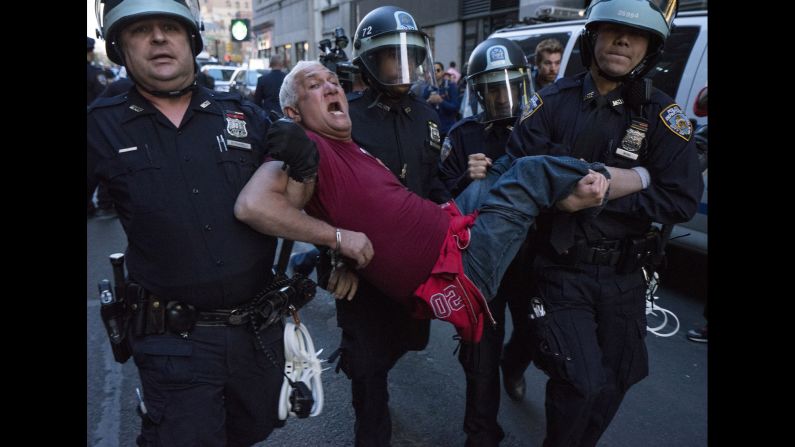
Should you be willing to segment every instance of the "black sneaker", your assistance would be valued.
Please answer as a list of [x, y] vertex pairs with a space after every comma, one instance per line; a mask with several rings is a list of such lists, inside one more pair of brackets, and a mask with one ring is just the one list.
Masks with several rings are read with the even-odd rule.
[[708, 343], [708, 333], [707, 326], [700, 329], [692, 329], [687, 332], [687, 339], [694, 342], [704, 343]]

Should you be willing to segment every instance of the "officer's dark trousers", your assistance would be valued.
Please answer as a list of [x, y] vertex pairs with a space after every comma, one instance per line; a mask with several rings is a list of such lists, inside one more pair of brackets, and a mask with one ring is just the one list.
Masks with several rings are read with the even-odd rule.
[[[496, 296], [489, 303], [489, 308], [497, 324], [496, 328], [486, 324], [480, 343], [476, 344], [461, 342], [458, 358], [466, 375], [466, 406], [464, 422], [464, 430], [467, 435], [466, 447], [495, 446], [504, 438], [504, 433], [497, 421], [497, 417], [500, 403], [500, 363], [512, 374], [523, 374], [531, 361], [533, 352], [529, 343], [530, 329], [528, 317], [530, 296], [533, 292], [530, 279], [532, 255], [524, 246], [507, 270]], [[503, 343], [505, 328], [505, 311], [506, 303], [510, 310], [513, 327], [510, 339], [503, 349]]]
[[260, 333], [261, 338], [274, 362], [270, 361], [256, 345], [253, 333], [247, 326], [196, 327], [186, 339], [170, 334], [144, 336], [133, 341], [134, 359], [140, 375], [144, 400], [148, 413], [143, 419], [138, 445], [161, 447], [223, 447], [247, 447], [266, 438], [275, 427], [283, 425], [278, 419], [278, 400], [283, 378], [284, 359], [283, 328], [281, 324], [276, 324]]
[[471, 447], [497, 446], [504, 437], [504, 433], [497, 421], [497, 417], [500, 403], [500, 360], [503, 347], [506, 299], [510, 298], [509, 305], [514, 326], [511, 338], [505, 348], [505, 359], [512, 371], [524, 371], [531, 361], [531, 354], [526, 343], [528, 327], [527, 318], [529, 298], [529, 289], [524, 299], [508, 295], [502, 286], [496, 297], [489, 304], [489, 308], [497, 324], [496, 328], [486, 324], [480, 343], [475, 344], [462, 342], [458, 357], [466, 375], [466, 406], [464, 422], [464, 430], [467, 435], [466, 446]]
[[410, 319], [407, 309], [397, 302], [381, 294], [372, 285], [360, 280], [358, 292], [352, 301], [336, 300], [338, 325], [342, 330], [340, 367], [351, 380], [352, 402], [356, 414], [355, 431], [355, 446], [390, 446], [392, 427], [388, 405], [389, 397], [387, 382], [388, 373], [400, 357], [410, 350], [422, 350], [428, 343], [430, 321]]
[[648, 375], [648, 358], [644, 340], [646, 333], [645, 308], [645, 285], [640, 271], [625, 275], [617, 275], [613, 267], [582, 264], [567, 267], [556, 265], [543, 255], [538, 255], [536, 262], [536, 277], [539, 294], [546, 308], [546, 317], [536, 320], [538, 348], [534, 360], [549, 376], [546, 388], [546, 404], [547, 432], [544, 447], [595, 446], [615, 414], [628, 388]]

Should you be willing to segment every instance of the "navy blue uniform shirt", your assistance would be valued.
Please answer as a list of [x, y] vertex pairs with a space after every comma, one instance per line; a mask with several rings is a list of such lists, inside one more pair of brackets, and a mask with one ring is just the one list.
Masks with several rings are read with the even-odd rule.
[[404, 95], [396, 102], [380, 100], [376, 101], [377, 93], [372, 89], [368, 89], [363, 92], [352, 93], [348, 95], [350, 117], [352, 122], [352, 137], [355, 142], [379, 159], [412, 191], [423, 197], [438, 203], [446, 202], [451, 197], [437, 177], [437, 167], [442, 142], [439, 130], [438, 115], [429, 105], [412, 94]]
[[[507, 153], [514, 157], [529, 155], [566, 155], [619, 168], [646, 167], [652, 180], [646, 189], [608, 202], [603, 211], [589, 225], [604, 237], [610, 239], [641, 235], [648, 230], [651, 222], [676, 223], [687, 221], [696, 213], [704, 185], [698, 161], [691, 125], [679, 106], [666, 94], [654, 88], [649, 102], [643, 106], [643, 115], [648, 123], [643, 142], [638, 144], [640, 132], [629, 131], [633, 122], [633, 117], [628, 107], [624, 106], [620, 87], [605, 95], [607, 111], [602, 112], [598, 126], [587, 126], [588, 118], [597, 111], [594, 106], [599, 94], [589, 72], [574, 77], [563, 78], [545, 87], [532, 98], [508, 142]], [[617, 154], [638, 155], [635, 160]], [[583, 227], [578, 225], [577, 233], [583, 235]]]
[[239, 192], [262, 161], [265, 154], [265, 136], [270, 123], [264, 112], [237, 94], [214, 92], [200, 86], [193, 94], [181, 125], [177, 128], [134, 88], [124, 95], [98, 99], [87, 111], [88, 191], [92, 191], [98, 180], [106, 182], [128, 240], [126, 260], [129, 276], [157, 295], [169, 300], [180, 300], [206, 310], [232, 307], [251, 298], [269, 282], [276, 242], [274, 238], [260, 234], [235, 218], [233, 208]]
[[439, 176], [448, 191], [455, 197], [472, 182], [468, 174], [468, 163], [469, 155], [480, 153], [484, 154], [493, 161], [503, 156], [506, 150], [505, 145], [513, 127], [509, 125], [490, 123], [484, 124], [480, 123], [483, 112], [458, 121], [450, 130], [444, 142], [439, 167]]

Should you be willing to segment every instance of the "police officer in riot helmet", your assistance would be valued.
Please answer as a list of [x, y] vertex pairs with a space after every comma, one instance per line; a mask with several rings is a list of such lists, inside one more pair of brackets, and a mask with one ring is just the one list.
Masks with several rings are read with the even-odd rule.
[[414, 19], [408, 12], [393, 6], [383, 6], [372, 11], [365, 16], [357, 28], [353, 43], [353, 63], [358, 66], [364, 75], [365, 82], [380, 93], [395, 98], [403, 97], [414, 82], [421, 80], [429, 73], [433, 79], [433, 64], [431, 60], [430, 44], [427, 35], [419, 30]]
[[[357, 65], [367, 86], [365, 91], [348, 93], [349, 113], [353, 125], [352, 138], [356, 143], [382, 161], [407, 188], [423, 197], [442, 203], [450, 198], [437, 176], [437, 163], [442, 142], [438, 130], [438, 116], [432, 108], [408, 92], [411, 84], [431, 72], [432, 66], [427, 36], [420, 31], [411, 13], [393, 6], [383, 6], [370, 11], [359, 24], [353, 37], [353, 64]], [[352, 400], [356, 416], [355, 427], [355, 445], [388, 446], [391, 438], [391, 422], [388, 405], [387, 374], [399, 358], [409, 350], [421, 350], [427, 345], [430, 325], [428, 320], [411, 319], [408, 308], [389, 298], [362, 279], [353, 300], [337, 300], [337, 321], [343, 332], [339, 353], [340, 367], [351, 380]], [[319, 284], [330, 272], [329, 258], [324, 253], [318, 265]]]
[[[149, 2], [130, 0], [97, 0], [97, 6], [104, 4], [104, 16], [97, 20], [108, 29], [104, 33], [106, 52], [111, 61], [126, 67], [128, 77], [133, 80], [138, 88], [154, 96], [165, 97], [181, 96], [195, 89], [198, 66], [194, 58], [203, 50], [203, 43], [200, 33], [200, 21], [198, 17], [198, 3], [194, 0], [177, 0], [156, 2], [160, 15], [166, 15], [187, 27], [189, 48], [193, 56], [190, 61], [176, 60], [179, 64], [184, 65], [189, 63], [193, 65], [193, 71], [182, 70], [170, 79], [159, 82], [157, 87], [147, 77], [153, 75], [156, 79], [170, 75], [161, 72], [170, 64], [147, 64], [149, 58], [176, 59], [165, 51], [152, 50], [148, 55], [129, 54], [120, 39], [121, 32], [126, 26], [142, 17], [153, 13]], [[136, 77], [135, 71], [146, 70], [148, 76], [141, 76], [141, 80]], [[189, 14], [183, 12], [188, 8]]]
[[547, 431], [544, 446], [595, 446], [613, 418], [629, 388], [648, 375], [648, 356], [645, 344], [645, 291], [661, 247], [661, 236], [651, 222], [671, 224], [687, 221], [695, 214], [704, 188], [691, 124], [679, 104], [643, 77], [658, 61], [677, 9], [676, 0], [595, 0], [588, 8], [585, 28], [580, 37], [583, 62], [589, 71], [560, 79], [533, 95], [510, 138], [506, 151], [512, 157], [531, 155], [565, 155], [605, 164], [612, 175], [608, 203], [598, 216], [555, 212], [539, 216], [533, 276], [536, 285], [532, 298], [534, 360], [549, 377], [546, 389]]
[[[466, 80], [484, 111], [455, 123], [444, 142], [439, 169], [440, 178], [453, 196], [457, 196], [473, 181], [485, 184], [481, 191], [487, 192], [485, 176], [493, 161], [505, 155], [505, 145], [516, 121], [534, 91], [526, 57], [518, 44], [506, 38], [489, 38], [478, 45], [472, 52], [468, 64]], [[466, 374], [466, 407], [463, 430], [467, 433], [466, 446], [497, 446], [505, 434], [497, 421], [500, 399], [500, 367], [501, 363], [505, 389], [511, 399], [518, 401], [524, 397], [525, 389], [524, 372], [531, 360], [532, 352], [527, 345], [529, 273], [532, 267], [529, 246], [527, 241], [505, 275], [496, 296], [489, 303], [489, 308], [497, 323], [496, 327], [486, 326], [480, 343], [461, 342], [458, 358]], [[505, 305], [509, 306], [513, 323], [513, 333], [503, 352]]]
[[141, 430], [136, 443], [143, 446], [249, 446], [266, 438], [275, 427], [283, 426], [277, 415], [284, 366], [283, 323], [260, 324], [259, 311], [252, 310], [257, 296], [271, 285], [276, 239], [261, 234], [235, 219], [233, 210], [236, 196], [267, 154], [265, 134], [271, 124], [264, 111], [233, 93], [214, 92], [196, 84], [196, 55], [202, 50], [198, 1], [192, 0], [97, 0], [97, 14], [109, 59], [124, 66], [135, 85], [126, 95], [98, 98], [87, 110], [87, 167], [89, 192], [100, 181], [107, 184], [128, 242], [125, 254], [127, 277], [121, 286], [129, 323], [125, 334], [142, 383]]

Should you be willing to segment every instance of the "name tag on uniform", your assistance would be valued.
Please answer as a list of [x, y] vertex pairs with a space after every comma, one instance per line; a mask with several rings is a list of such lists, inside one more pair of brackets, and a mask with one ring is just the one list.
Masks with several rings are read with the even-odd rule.
[[137, 150], [138, 149], [137, 146], [132, 146], [134, 147], [130, 147], [121, 149], [118, 150], [118, 153], [123, 153]]
[[623, 149], [619, 147], [619, 148], [616, 149], [616, 154], [630, 159], [635, 160], [639, 157], [637, 153], [630, 152]]
[[228, 146], [235, 147], [246, 150], [252, 150], [252, 148], [251, 144], [235, 140], [227, 139], [226, 143], [227, 145]]

